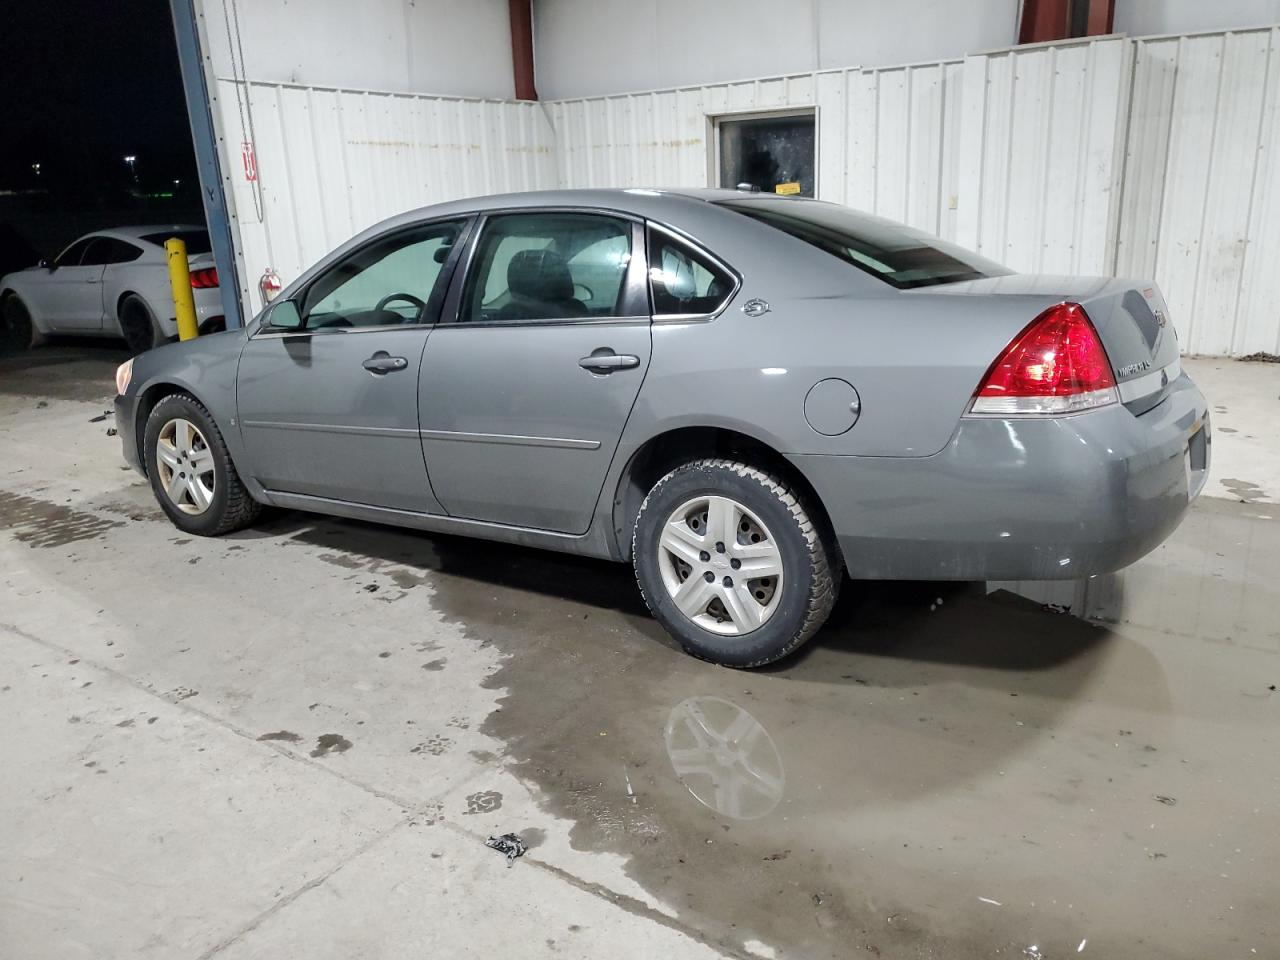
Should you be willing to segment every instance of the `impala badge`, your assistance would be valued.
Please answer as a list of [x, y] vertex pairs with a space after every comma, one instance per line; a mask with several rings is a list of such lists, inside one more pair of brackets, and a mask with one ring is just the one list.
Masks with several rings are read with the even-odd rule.
[[1116, 371], [1121, 378], [1147, 370], [1151, 365], [1150, 360], [1143, 360], [1121, 367]]

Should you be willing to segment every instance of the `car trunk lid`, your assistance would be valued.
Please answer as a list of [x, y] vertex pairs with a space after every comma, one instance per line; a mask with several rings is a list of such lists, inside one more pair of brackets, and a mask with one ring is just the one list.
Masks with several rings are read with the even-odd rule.
[[1163, 296], [1153, 282], [1114, 278], [1072, 277], [1028, 274], [987, 278], [912, 290], [912, 295], [945, 294], [955, 295], [1043, 297], [1046, 308], [1056, 302], [1073, 302], [1081, 305], [1097, 331], [1113, 370], [1122, 403], [1135, 414], [1141, 414], [1159, 404], [1167, 394], [1171, 383], [1181, 374], [1178, 343]]

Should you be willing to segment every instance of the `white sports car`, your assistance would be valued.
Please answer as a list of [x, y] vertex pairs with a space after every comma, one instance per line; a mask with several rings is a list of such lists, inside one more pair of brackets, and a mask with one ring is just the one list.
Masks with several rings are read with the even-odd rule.
[[198, 324], [202, 333], [221, 329], [224, 321], [217, 276], [206, 229], [186, 224], [124, 227], [94, 232], [75, 241], [54, 259], [0, 278], [0, 346], [21, 349], [39, 344], [47, 334], [67, 335], [122, 336], [135, 354], [177, 337], [177, 329], [164, 243], [174, 236], [186, 241]]

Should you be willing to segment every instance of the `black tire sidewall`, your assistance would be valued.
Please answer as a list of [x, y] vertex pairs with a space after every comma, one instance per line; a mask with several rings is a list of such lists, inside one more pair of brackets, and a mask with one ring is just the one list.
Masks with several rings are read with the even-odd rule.
[[11, 351], [26, 350], [33, 345], [35, 338], [35, 326], [29, 310], [17, 295], [9, 294], [0, 305], [0, 350]]
[[[633, 562], [638, 581], [651, 610], [667, 630], [694, 656], [728, 666], [742, 667], [771, 662], [791, 650], [806, 621], [815, 573], [807, 539], [789, 506], [754, 476], [741, 474], [730, 466], [698, 463], [677, 470], [658, 483], [650, 493], [637, 521]], [[782, 597], [768, 622], [750, 633], [726, 637], [698, 627], [675, 606], [663, 582], [658, 562], [658, 541], [662, 527], [675, 508], [701, 495], [729, 496], [746, 506], [762, 520], [778, 546], [784, 566]]]
[[142, 353], [154, 347], [158, 341], [158, 334], [155, 320], [148, 306], [138, 297], [131, 295], [122, 302], [119, 314], [121, 332], [130, 350], [136, 354]]
[[[229, 471], [230, 459], [220, 432], [203, 406], [185, 395], [171, 395], [161, 400], [152, 410], [145, 425], [143, 454], [150, 484], [157, 501], [174, 525], [185, 532], [203, 536], [212, 536], [217, 533], [226, 514], [231, 478]], [[195, 424], [204, 436], [213, 454], [215, 477], [215, 490], [209, 509], [198, 515], [187, 514], [172, 503], [160, 483], [156, 448], [160, 431], [168, 421], [177, 418], [186, 419]]]

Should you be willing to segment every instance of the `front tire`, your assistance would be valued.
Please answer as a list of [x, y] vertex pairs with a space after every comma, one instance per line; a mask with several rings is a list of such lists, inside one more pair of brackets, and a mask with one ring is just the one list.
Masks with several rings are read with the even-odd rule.
[[122, 334], [132, 354], [137, 355], [160, 345], [166, 341], [153, 314], [145, 302], [135, 295], [129, 295], [122, 302], [119, 309], [119, 321]]
[[209, 413], [198, 401], [186, 394], [175, 394], [163, 398], [150, 413], [144, 431], [144, 453], [149, 481], [157, 501], [175, 526], [187, 533], [203, 536], [217, 536], [248, 526], [254, 522], [261, 511], [261, 505], [252, 499], [235, 469], [221, 434]]
[[9, 294], [0, 305], [0, 352], [17, 352], [32, 348], [44, 342], [44, 338], [35, 325], [29, 310], [16, 294]]
[[656, 619], [691, 655], [729, 667], [754, 667], [776, 661], [804, 645], [827, 619], [838, 592], [841, 573], [819, 519], [810, 515], [800, 497], [783, 479], [746, 464], [732, 460], [706, 459], [681, 465], [656, 483], [641, 506], [633, 534], [633, 565], [642, 594]]

